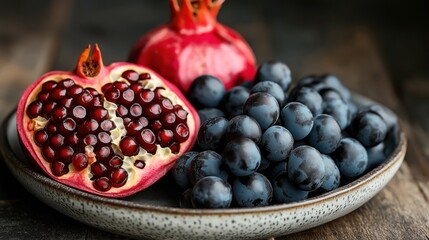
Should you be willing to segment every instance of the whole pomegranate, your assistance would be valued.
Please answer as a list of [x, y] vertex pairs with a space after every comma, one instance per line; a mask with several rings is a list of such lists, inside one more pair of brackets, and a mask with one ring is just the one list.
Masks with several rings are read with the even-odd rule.
[[251, 49], [244, 39], [237, 33], [231, 29], [217, 22], [217, 14], [224, 0], [182, 0], [180, 7], [177, 0], [170, 0], [172, 16], [170, 22], [153, 30], [142, 37], [134, 47], [130, 55], [130, 61], [150, 67], [175, 84], [186, 94], [193, 80], [200, 75], [209, 74], [221, 79], [227, 89], [246, 81], [253, 79], [256, 71], [255, 58]]
[[195, 110], [182, 94], [179, 89], [148, 68], [125, 62], [104, 66], [99, 48], [96, 44], [91, 55], [91, 46], [85, 49], [79, 58], [76, 69], [71, 72], [56, 71], [47, 73], [27, 88], [20, 100], [17, 111], [17, 126], [20, 140], [33, 161], [43, 172], [59, 182], [81, 190], [108, 197], [122, 197], [130, 195], [149, 186], [167, 173], [177, 158], [192, 147], [199, 125], [199, 118]]

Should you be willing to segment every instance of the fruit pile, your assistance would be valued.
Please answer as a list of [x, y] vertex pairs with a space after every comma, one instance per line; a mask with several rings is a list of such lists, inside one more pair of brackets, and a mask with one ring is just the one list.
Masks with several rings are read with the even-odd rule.
[[352, 181], [381, 163], [386, 157], [384, 142], [389, 131], [396, 123], [396, 117], [381, 106], [375, 105], [360, 107], [353, 103], [350, 92], [334, 75], [309, 76], [302, 79], [289, 91], [291, 83], [291, 71], [283, 62], [267, 62], [260, 66], [253, 82], [249, 82], [226, 91], [222, 81], [210, 75], [204, 75], [196, 78], [190, 87], [187, 98], [198, 110], [201, 122], [196, 145], [192, 151], [186, 153], [179, 158], [171, 171], [176, 182], [184, 191], [180, 199], [180, 206], [190, 208], [216, 208], [265, 206], [272, 204], [296, 202], [336, 189], [342, 184]]

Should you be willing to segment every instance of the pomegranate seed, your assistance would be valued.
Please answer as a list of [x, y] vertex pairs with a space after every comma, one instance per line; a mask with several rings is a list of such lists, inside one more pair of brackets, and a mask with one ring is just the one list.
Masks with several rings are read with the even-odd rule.
[[122, 92], [128, 89], [129, 87], [127, 83], [118, 81], [116, 82], [114, 82], [113, 85], [121, 92]]
[[91, 171], [95, 177], [99, 177], [103, 176], [107, 173], [107, 169], [105, 165], [99, 162], [96, 162], [91, 165]]
[[59, 161], [60, 161], [67, 164], [70, 163], [72, 157], [74, 153], [74, 150], [69, 146], [63, 146], [59, 151]]
[[81, 153], [77, 153], [79, 154], [75, 154], [72, 158], [72, 163], [74, 167], [77, 171], [80, 171], [84, 169], [88, 166], [88, 158], [85, 154]]
[[147, 80], [151, 79], [151, 77], [150, 73], [143, 73], [139, 75], [139, 79], [142, 80]]
[[101, 122], [100, 127], [102, 130], [107, 132], [108, 131], [112, 130], [114, 127], [113, 122], [109, 120], [105, 120]]
[[186, 121], [188, 113], [187, 111], [183, 109], [180, 105], [175, 105], [174, 107], [174, 111], [178, 121], [182, 122]]
[[112, 102], [116, 102], [117, 98], [118, 100], [120, 96], [120, 90], [114, 87], [112, 87], [108, 89], [104, 94], [104, 95], [107, 100], [108, 101]]
[[68, 88], [76, 84], [75, 83], [72, 79], [67, 78], [69, 79], [65, 79], [61, 81], [60, 81], [58, 85], [65, 88]]
[[144, 105], [148, 103], [152, 102], [155, 97], [155, 95], [153, 91], [149, 90], [143, 90], [139, 95], [137, 99], [137, 100], [140, 104]]
[[98, 122], [94, 119], [88, 119], [83, 122], [84, 130], [86, 130], [85, 133], [92, 133], [96, 131], [97, 130], [99, 126]]
[[55, 159], [56, 155], [55, 157], [55, 151], [49, 146], [44, 146], [42, 149], [42, 154], [46, 161], [51, 162]]
[[89, 94], [94, 97], [97, 97], [99, 94], [97, 90], [93, 88], [89, 87], [85, 88], [86, 92], [87, 90]]
[[132, 119], [128, 117], [127, 117], [123, 118], [124, 127], [125, 126], [127, 126], [131, 121], [132, 123]]
[[48, 81], [44, 83], [43, 82], [42, 89], [43, 91], [47, 91], [47, 92], [51, 91], [57, 86], [57, 82], [53, 80], [50, 80]]
[[122, 138], [119, 144], [119, 146], [122, 152], [125, 156], [132, 156], [137, 154], [139, 150], [139, 146], [134, 138], [129, 136], [124, 136], [126, 137]]
[[116, 155], [112, 157], [109, 161], [109, 166], [112, 168], [119, 168], [123, 163], [123, 159], [119, 156]]
[[161, 100], [161, 106], [163, 111], [169, 111], [173, 110], [173, 105], [172, 103], [169, 99], [165, 98]]
[[52, 173], [56, 176], [61, 176], [67, 173], [68, 173], [68, 169], [64, 162], [54, 161], [51, 166]]
[[108, 83], [104, 85], [103, 85], [101, 89], [102, 92], [104, 93], [110, 89], [113, 88], [113, 84], [112, 83]]
[[90, 92], [86, 89], [83, 92], [76, 97], [76, 102], [81, 105], [85, 107], [88, 107], [93, 99], [93, 97]]
[[142, 116], [143, 117], [140, 117], [138, 121], [144, 126], [142, 127], [144, 127], [148, 126], [149, 122], [148, 122], [147, 118], [146, 118]]
[[151, 124], [152, 129], [156, 132], [160, 130], [161, 129], [163, 125], [162, 124], [159, 120], [157, 120]]
[[166, 113], [168, 114], [163, 114], [163, 116], [161, 118], [161, 122], [163, 126], [167, 128], [172, 126], [175, 123], [176, 119], [176, 115], [173, 113]]
[[96, 156], [97, 154], [97, 159], [100, 160], [106, 160], [110, 158], [113, 153], [113, 149], [110, 149], [112, 148], [108, 146], [104, 146], [102, 147], [97, 151]]
[[66, 88], [58, 87], [56, 88], [51, 92], [50, 96], [53, 100], [58, 101], [64, 97], [66, 96], [67, 92]]
[[159, 117], [162, 112], [161, 106], [159, 104], [155, 103], [156, 104], [153, 104], [144, 109], [144, 113], [147, 118], [151, 119], [155, 119]]
[[127, 181], [128, 177], [128, 175], [127, 171], [122, 168], [118, 168], [114, 170], [113, 171], [110, 176], [110, 181], [112, 185], [112, 186], [116, 187], [120, 187], [124, 185]]
[[57, 132], [57, 128], [54, 124], [50, 122], [51, 123], [47, 123], [49, 124], [45, 126], [45, 130], [46, 130], [48, 134], [52, 134], [56, 132]]
[[130, 89], [126, 89], [126, 90], [122, 92], [122, 96], [121, 101], [123, 104], [128, 105], [134, 101], [134, 92]]
[[100, 143], [105, 144], [109, 144], [111, 142], [111, 138], [109, 134], [105, 132], [102, 132], [98, 133], [98, 139]]
[[64, 142], [64, 136], [63, 136], [60, 134], [54, 134], [56, 135], [52, 135], [49, 139], [49, 143], [52, 148], [57, 149], [62, 146], [63, 146]]
[[140, 104], [136, 103], [135, 102], [132, 106], [131, 104], [130, 111], [130, 115], [134, 117], [140, 117], [142, 113], [142, 108]]
[[42, 130], [39, 130], [35, 132], [34, 136], [34, 140], [37, 146], [41, 147], [44, 146], [44, 145], [48, 139], [48, 133], [47, 135], [46, 131]]
[[122, 73], [122, 77], [131, 82], [134, 82], [139, 80], [139, 75], [136, 71], [132, 70], [128, 70]]
[[85, 136], [83, 140], [83, 143], [88, 146], [88, 145], [93, 146], [95, 146], [97, 143], [97, 138], [96, 136], [92, 134], [89, 134]]
[[126, 126], [127, 134], [131, 135], [135, 135], [139, 133], [144, 127], [139, 121], [130, 121]]
[[73, 146], [77, 146], [79, 142], [79, 138], [76, 132], [72, 133], [72, 134], [67, 136], [66, 141], [67, 144]]
[[103, 104], [99, 96], [96, 97], [95, 96], [91, 103], [91, 106], [96, 107], [102, 107], [103, 105]]
[[163, 98], [163, 95], [161, 94], [161, 90], [166, 90], [162, 87], [158, 87], [154, 90], [155, 96], [158, 100], [159, 99]]
[[83, 92], [83, 88], [82, 87], [78, 85], [73, 85], [75, 86], [71, 86], [68, 90], [68, 95], [72, 97], [80, 94]]
[[84, 119], [86, 116], [86, 111], [85, 107], [81, 106], [82, 105], [78, 105], [74, 107], [72, 111], [72, 117], [77, 121]]
[[58, 104], [55, 102], [48, 102], [44, 104], [42, 108], [42, 112], [45, 118], [49, 118], [52, 111], [56, 106]]
[[165, 147], [169, 146], [169, 145], [173, 139], [174, 136], [172, 131], [170, 130], [165, 129], [161, 129], [158, 134], [158, 140], [160, 143], [161, 147]]
[[76, 126], [76, 122], [71, 118], [65, 118], [62, 122], [62, 124], [60, 128], [60, 132], [64, 134], [68, 133], [66, 132], [71, 132], [75, 130]]
[[95, 179], [93, 184], [95, 189], [96, 189], [103, 192], [108, 191], [111, 187], [110, 182], [109, 184], [109, 179], [106, 177], [103, 177]]
[[140, 84], [138, 83], [134, 83], [130, 86], [131, 90], [133, 90], [134, 93], [137, 94], [141, 93], [144, 89], [144, 87]]
[[147, 149], [153, 149], [153, 148], [155, 145], [155, 134], [149, 129], [144, 129], [140, 134], [138, 140], [142, 147], [147, 151], [149, 150]]
[[27, 115], [31, 118], [35, 118], [39, 116], [40, 116], [41, 112], [42, 112], [43, 104], [39, 101], [33, 101], [27, 108]]
[[145, 166], [145, 162], [141, 160], [137, 160], [134, 162], [134, 166], [140, 169], [143, 169]]
[[180, 145], [177, 143], [175, 142], [171, 144], [170, 147], [169, 147], [172, 153], [175, 154], [179, 153], [180, 149]]
[[116, 111], [118, 115], [118, 116], [123, 117], [127, 115], [128, 113], [128, 109], [123, 105], [118, 105], [118, 109]]
[[72, 106], [73, 100], [72, 98], [65, 98], [61, 99], [61, 105], [66, 108], [70, 108]]
[[54, 122], [60, 122], [67, 116], [67, 112], [66, 108], [59, 106], [58, 106], [54, 108], [51, 113], [51, 117]]
[[41, 91], [39, 94], [38, 92], [37, 99], [43, 103], [44, 103], [48, 100], [50, 95], [49, 92]]
[[181, 123], [180, 123], [176, 126], [175, 131], [175, 138], [177, 141], [181, 143], [188, 139], [189, 135], [189, 130], [188, 128], [185, 124]]

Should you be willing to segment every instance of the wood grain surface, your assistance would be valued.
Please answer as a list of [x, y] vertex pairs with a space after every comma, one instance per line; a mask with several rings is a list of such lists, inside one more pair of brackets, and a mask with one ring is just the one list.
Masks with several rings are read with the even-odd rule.
[[[334, 73], [352, 90], [369, 97], [393, 109], [402, 119], [408, 136], [409, 146], [405, 161], [398, 173], [384, 189], [364, 206], [341, 218], [313, 229], [275, 239], [429, 239], [429, 53], [429, 9], [427, 1], [411, 1], [399, 3], [388, 1], [282, 1], [232, 0], [226, 2], [220, 13], [220, 20], [236, 29], [247, 39], [254, 50], [259, 63], [272, 59], [282, 60], [291, 67], [295, 81], [306, 75], [316, 73]], [[0, 114], [1, 121], [14, 108], [26, 86], [47, 71], [54, 69], [72, 69], [82, 49], [89, 43], [99, 43], [103, 50], [104, 62], [125, 61], [130, 49], [138, 37], [150, 29], [169, 20], [168, 1], [151, 0], [147, 1], [99, 1], [70, 0], [58, 1], [17, 1], [5, 0], [0, 9]], [[1, 160], [0, 162], [0, 239], [124, 239], [123, 237], [104, 232], [73, 220], [48, 207], [30, 195], [11, 175]]]

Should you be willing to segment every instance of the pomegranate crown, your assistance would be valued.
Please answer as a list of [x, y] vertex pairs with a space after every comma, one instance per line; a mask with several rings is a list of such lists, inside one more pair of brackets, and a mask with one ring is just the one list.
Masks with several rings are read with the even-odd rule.
[[183, 34], [189, 33], [193, 34], [206, 32], [212, 30], [217, 22], [216, 18], [218, 13], [221, 6], [225, 0], [182, 0], [180, 6], [178, 0], [170, 0], [170, 6], [172, 11], [171, 16], [170, 25], [174, 28], [179, 31]]
[[82, 52], [78, 60], [76, 70], [77, 75], [84, 78], [93, 78], [98, 76], [104, 66], [103, 63], [100, 49], [99, 48], [98, 44], [94, 44], [94, 48], [91, 55], [91, 45], [89, 44], [87, 48]]

